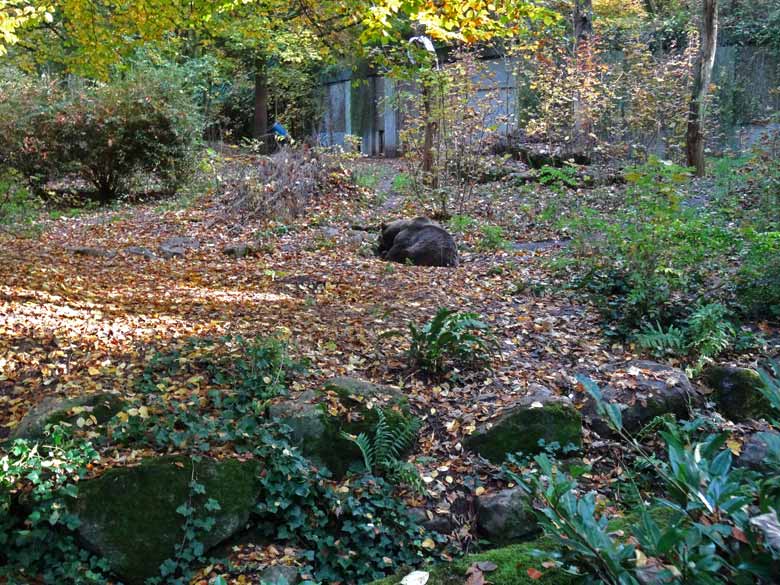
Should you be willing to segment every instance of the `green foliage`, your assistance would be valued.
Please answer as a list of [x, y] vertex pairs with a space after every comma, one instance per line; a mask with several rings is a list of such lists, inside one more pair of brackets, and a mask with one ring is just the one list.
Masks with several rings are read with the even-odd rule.
[[197, 109], [182, 88], [181, 81], [154, 70], [134, 70], [123, 79], [104, 85], [90, 85], [83, 83], [78, 87], [66, 88], [34, 81], [28, 79], [3, 82], [0, 93], [0, 133], [8, 137], [0, 147], [0, 164], [15, 169], [40, 190], [47, 180], [74, 173], [93, 186], [102, 200], [107, 201], [129, 192], [134, 182], [153, 178], [159, 191], [171, 193], [183, 184], [194, 165], [194, 157], [201, 130]]
[[378, 170], [374, 168], [360, 168], [353, 171], [352, 178], [356, 185], [363, 188], [373, 190], [379, 185], [380, 175]]
[[[658, 578], [677, 583], [753, 583], [765, 580], [780, 571], [780, 553], [761, 531], [762, 522], [774, 522], [769, 531], [776, 529], [777, 517], [765, 513], [777, 510], [780, 500], [776, 477], [780, 467], [780, 441], [770, 441], [771, 455], [767, 459], [768, 468], [762, 472], [733, 468], [731, 450], [723, 448], [729, 434], [702, 434], [707, 422], [701, 419], [682, 424], [666, 420], [666, 430], [660, 433], [667, 450], [666, 460], [660, 460], [624, 431], [619, 407], [604, 401], [599, 389], [592, 381], [581, 377], [582, 383], [595, 401], [599, 413], [625, 441], [637, 459], [637, 465], [652, 469], [656, 480], [651, 493], [640, 495], [635, 486], [628, 513], [640, 520], [632, 529], [633, 541], [628, 541], [608, 528], [606, 515], [599, 514], [595, 492], [580, 495], [575, 479], [565, 474], [545, 455], [536, 456], [537, 472], [507, 472], [541, 504], [537, 514], [545, 533], [560, 545], [560, 567], [572, 567], [605, 583], [620, 585], [645, 582], [651, 567], [657, 567]], [[663, 523], [650, 514], [649, 499], [664, 513]]]
[[627, 206], [606, 220], [589, 211], [571, 223], [574, 237], [570, 262], [559, 262], [558, 269], [570, 270], [573, 282], [588, 293], [620, 335], [635, 339], [640, 347], [656, 354], [691, 358], [694, 371], [726, 351], [744, 349], [756, 343], [739, 326], [740, 320], [749, 317], [771, 318], [780, 313], [780, 232], [773, 231], [775, 208], [767, 199], [767, 190], [776, 189], [770, 162], [755, 154], [739, 160], [723, 159], [717, 164], [716, 196], [712, 204], [686, 201], [687, 170], [656, 159], [626, 172], [629, 185]]
[[539, 181], [542, 185], [549, 186], [561, 193], [564, 188], [575, 188], [578, 186], [577, 173], [577, 169], [572, 166], [555, 167], [544, 165], [539, 171]]
[[420, 493], [424, 492], [424, 485], [418, 472], [414, 465], [401, 459], [402, 455], [409, 449], [416, 439], [416, 434], [420, 427], [420, 421], [415, 418], [404, 418], [394, 417], [389, 421], [383, 409], [377, 409], [377, 420], [372, 437], [365, 433], [354, 436], [342, 431], [341, 436], [357, 445], [362, 454], [366, 473], [380, 475], [397, 484], [406, 484], [412, 487]]
[[700, 306], [689, 316], [679, 324], [671, 324], [665, 329], [659, 324], [648, 327], [636, 335], [637, 343], [641, 348], [652, 351], [658, 355], [689, 356], [696, 359], [696, 371], [734, 345], [737, 339], [737, 331], [734, 325], [730, 322], [731, 316], [729, 309], [719, 302]]
[[0, 171], [0, 225], [25, 233], [33, 229], [40, 213], [42, 205], [40, 198], [34, 195], [24, 186], [15, 172], [9, 171], [4, 173]]
[[462, 313], [444, 308], [440, 308], [433, 319], [421, 327], [410, 324], [411, 344], [408, 354], [411, 362], [422, 369], [433, 374], [442, 374], [446, 365], [461, 366], [486, 366], [499, 347], [494, 337], [490, 334], [488, 325], [480, 320], [475, 313]]
[[480, 238], [477, 245], [478, 249], [484, 251], [496, 251], [506, 249], [508, 245], [503, 228], [501, 226], [486, 224], [480, 225]]
[[[237, 443], [244, 446], [264, 414], [269, 399], [285, 393], [288, 375], [301, 367], [289, 358], [285, 345], [276, 338], [260, 338], [250, 341], [240, 337], [228, 337], [218, 341], [201, 338], [190, 339], [183, 348], [167, 352], [154, 354], [136, 385], [142, 396], [136, 406], [115, 420], [112, 432], [114, 439], [121, 442], [144, 442], [160, 447], [192, 448], [206, 453], [213, 444]], [[190, 384], [195, 390], [202, 381], [215, 387], [209, 392], [207, 405], [201, 405], [198, 398], [170, 399], [165, 394], [171, 390], [172, 376], [186, 376], [185, 388]], [[153, 412], [156, 416], [149, 416], [146, 412]]]
[[468, 215], [453, 215], [448, 222], [450, 229], [461, 234], [465, 233], [472, 229], [476, 224], [476, 220]]
[[780, 317], [780, 230], [760, 233], [748, 232], [748, 246], [743, 258], [742, 264], [737, 275], [737, 295], [750, 315], [760, 317]]
[[69, 511], [69, 504], [77, 495], [77, 481], [86, 474], [88, 464], [98, 461], [98, 455], [90, 443], [74, 440], [61, 427], [52, 427], [46, 442], [15, 441], [0, 450], [0, 580], [6, 579], [9, 584], [25, 584], [32, 575], [49, 585], [69, 584], [80, 585], [107, 583], [105, 576], [107, 564], [80, 548], [73, 532], [79, 525], [78, 518]]

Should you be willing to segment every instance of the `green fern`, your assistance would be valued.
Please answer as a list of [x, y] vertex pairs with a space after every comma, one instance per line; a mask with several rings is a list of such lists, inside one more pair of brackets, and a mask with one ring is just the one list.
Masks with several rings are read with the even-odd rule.
[[393, 483], [405, 484], [420, 492], [424, 492], [424, 485], [417, 470], [411, 463], [401, 460], [402, 455], [414, 442], [420, 426], [420, 421], [414, 417], [394, 419], [392, 425], [383, 409], [377, 409], [377, 422], [371, 437], [364, 432], [356, 436], [343, 432], [341, 436], [357, 445], [362, 455], [365, 471], [372, 474], [381, 475]]
[[655, 327], [651, 325], [636, 335], [637, 344], [643, 349], [651, 351], [657, 355], [663, 355], [669, 353], [676, 355], [684, 351], [686, 344], [685, 335], [684, 331], [672, 324], [666, 331], [658, 322]]
[[499, 346], [494, 337], [490, 334], [488, 325], [479, 319], [479, 316], [473, 313], [461, 313], [441, 307], [432, 320], [421, 327], [410, 324], [411, 346], [408, 354], [411, 362], [421, 368], [433, 374], [440, 374], [448, 362], [466, 365], [488, 365], [492, 356], [498, 352]]

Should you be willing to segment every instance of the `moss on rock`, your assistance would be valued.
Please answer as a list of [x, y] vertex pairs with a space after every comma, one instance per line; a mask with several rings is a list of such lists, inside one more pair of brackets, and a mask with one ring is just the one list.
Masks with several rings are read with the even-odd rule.
[[88, 426], [98, 426], [103, 425], [120, 411], [125, 405], [124, 401], [114, 394], [108, 393], [97, 393], [70, 399], [57, 397], [52, 397], [45, 399], [35, 406], [31, 408], [11, 434], [10, 439], [35, 439], [43, 436], [47, 425], [62, 423], [76, 425], [79, 418], [83, 418]]
[[357, 378], [340, 377], [327, 381], [318, 393], [306, 392], [296, 399], [288, 400], [272, 406], [270, 410], [271, 416], [291, 428], [290, 441], [300, 447], [303, 453], [316, 464], [325, 466], [338, 478], [343, 477], [351, 466], [363, 460], [359, 450], [353, 443], [341, 437], [341, 431], [355, 435], [364, 432], [371, 435], [378, 419], [376, 410], [383, 407], [391, 425], [394, 419], [409, 416], [408, 403], [401, 393], [392, 387], [379, 385]]
[[772, 410], [770, 403], [760, 390], [764, 385], [758, 373], [752, 369], [728, 367], [710, 367], [703, 374], [703, 381], [714, 390], [712, 397], [721, 413], [729, 419], [735, 421], [742, 421], [753, 418], [757, 419], [771, 416]]
[[503, 462], [507, 454], [518, 452], [529, 453], [536, 453], [540, 451], [539, 441], [543, 439], [546, 444], [556, 442], [563, 446], [570, 445], [581, 446], [582, 436], [582, 419], [580, 413], [568, 400], [550, 395], [548, 391], [542, 395], [536, 393], [524, 398], [493, 421], [480, 427], [464, 440], [464, 445], [494, 463], [499, 464]]
[[[245, 462], [234, 460], [219, 461], [207, 459], [194, 463], [188, 457], [170, 456], [145, 461], [137, 467], [111, 469], [98, 478], [81, 483], [74, 510], [80, 518], [79, 536], [86, 546], [107, 560], [112, 570], [129, 585], [142, 585], [147, 578], [158, 575], [161, 563], [174, 556], [177, 545], [181, 542], [184, 517], [175, 510], [190, 499], [190, 482], [194, 479], [205, 487], [205, 494], [193, 500], [198, 516], [212, 516], [216, 521], [213, 529], [199, 538], [207, 550], [233, 535], [247, 524], [259, 491], [259, 464], [253, 461]], [[207, 512], [201, 508], [206, 499], [216, 499], [221, 509], [215, 512]]]
[[[485, 573], [485, 579], [494, 585], [567, 585], [577, 583], [577, 578], [556, 570], [549, 570], [542, 567], [543, 558], [537, 558], [531, 553], [536, 549], [549, 551], [550, 545], [542, 540], [528, 543], [513, 545], [467, 556], [451, 563], [423, 568], [431, 573], [427, 585], [462, 585], [467, 581], [466, 572], [473, 563], [487, 561], [494, 563], [497, 567], [494, 572]], [[404, 576], [412, 571], [407, 570], [397, 575], [376, 581], [370, 585], [398, 585]], [[535, 569], [543, 573], [539, 579], [533, 579], [527, 574], [528, 569]]]

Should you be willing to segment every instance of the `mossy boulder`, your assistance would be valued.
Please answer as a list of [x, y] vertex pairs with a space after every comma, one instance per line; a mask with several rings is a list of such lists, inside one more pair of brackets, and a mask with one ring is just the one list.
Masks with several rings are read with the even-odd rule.
[[[205, 487], [205, 494], [194, 497], [192, 501], [197, 517], [214, 517], [214, 528], [197, 538], [207, 551], [244, 528], [248, 522], [259, 493], [259, 463], [252, 461], [202, 459], [195, 463], [188, 457], [168, 456], [148, 460], [136, 467], [111, 469], [99, 477], [81, 483], [74, 509], [80, 520], [79, 536], [86, 547], [107, 560], [113, 572], [129, 585], [141, 585], [149, 578], [159, 574], [161, 564], [175, 555], [177, 545], [181, 544], [185, 519], [177, 510], [182, 504], [187, 504], [191, 496], [190, 483], [193, 479]], [[221, 508], [217, 511], [207, 512], [203, 506], [207, 499], [216, 500]]]
[[563, 446], [570, 445], [581, 446], [582, 438], [582, 422], [580, 413], [566, 397], [556, 395], [542, 386], [532, 386], [529, 394], [519, 400], [493, 420], [480, 426], [470, 435], [464, 439], [464, 446], [498, 465], [504, 461], [507, 454], [519, 452], [528, 453], [537, 453], [541, 451], [540, 443], [541, 439], [547, 444], [556, 442]]
[[535, 516], [526, 496], [521, 488], [514, 488], [500, 491], [496, 493], [479, 496], [475, 501], [476, 524], [479, 535], [494, 545], [505, 545], [526, 540], [540, 531]]
[[[602, 388], [603, 401], [617, 405], [621, 412], [624, 429], [633, 432], [639, 430], [649, 423], [656, 417], [671, 414], [677, 417], [687, 417], [691, 406], [700, 402], [700, 395], [682, 370], [652, 361], [637, 360], [628, 362], [607, 365], [604, 369], [609, 378], [607, 385]], [[597, 412], [595, 401], [589, 395], [584, 402], [582, 412], [592, 429], [604, 436], [612, 432], [607, 422], [601, 419]]]
[[705, 384], [713, 390], [712, 399], [716, 403], [718, 411], [730, 420], [739, 421], [764, 418], [771, 416], [772, 410], [770, 403], [760, 390], [765, 386], [758, 373], [751, 369], [719, 366], [709, 368], [704, 372], [702, 377]]
[[377, 422], [377, 411], [382, 408], [389, 420], [409, 417], [408, 403], [398, 389], [373, 383], [357, 378], [339, 377], [327, 381], [318, 392], [306, 392], [296, 398], [283, 401], [270, 407], [270, 415], [291, 429], [289, 439], [295, 445], [301, 448], [302, 452], [316, 464], [325, 466], [338, 478], [343, 477], [350, 467], [363, 461], [359, 449], [352, 443], [341, 436], [341, 431], [355, 435], [364, 432], [371, 435]]
[[[451, 563], [422, 568], [417, 570], [429, 571], [431, 575], [426, 585], [463, 585], [467, 580], [466, 571], [475, 563], [488, 562], [496, 565], [496, 570], [484, 573], [485, 579], [493, 585], [570, 585], [578, 582], [576, 578], [561, 571], [543, 568], [544, 557], [538, 558], [533, 555], [534, 550], [551, 550], [551, 543], [541, 540], [528, 543], [513, 545], [463, 557]], [[398, 585], [411, 570], [405, 570], [396, 575], [372, 583], [371, 585]], [[541, 577], [534, 579], [528, 574], [528, 569], [534, 569], [542, 573]]]
[[121, 411], [125, 404], [118, 396], [110, 393], [97, 393], [74, 398], [52, 397], [46, 398], [30, 409], [10, 435], [9, 439], [36, 439], [43, 436], [47, 425], [63, 423], [77, 426], [82, 418], [81, 426], [95, 428], [103, 425], [114, 416]]

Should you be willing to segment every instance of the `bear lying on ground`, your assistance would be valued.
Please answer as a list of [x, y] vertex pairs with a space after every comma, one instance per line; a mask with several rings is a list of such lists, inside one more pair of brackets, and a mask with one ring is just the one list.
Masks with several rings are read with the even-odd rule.
[[419, 217], [413, 220], [398, 220], [383, 226], [378, 245], [377, 253], [381, 258], [396, 262], [404, 263], [408, 261], [417, 266], [432, 266], [453, 267], [458, 265], [458, 255], [456, 245], [451, 235], [439, 225], [424, 217]]

